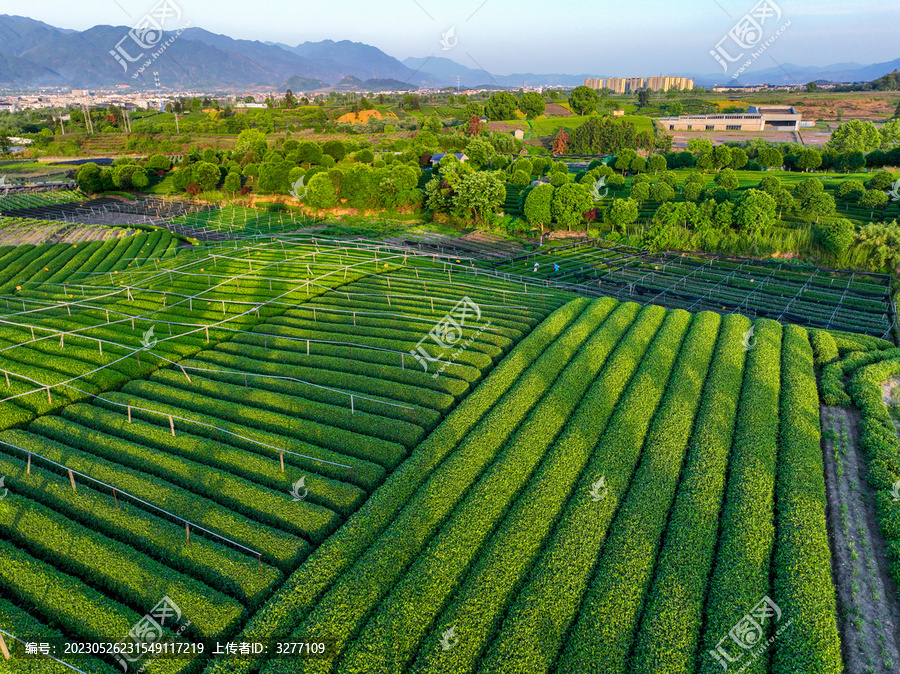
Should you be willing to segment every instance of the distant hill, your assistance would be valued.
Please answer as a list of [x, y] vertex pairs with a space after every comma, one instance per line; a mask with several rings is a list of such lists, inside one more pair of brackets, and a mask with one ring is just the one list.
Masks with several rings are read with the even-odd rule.
[[408, 83], [393, 79], [371, 79], [363, 81], [354, 77], [346, 77], [331, 87], [335, 91], [381, 92], [386, 91], [416, 90], [418, 87]]
[[[269, 85], [280, 88], [293, 77], [311, 81], [315, 88], [327, 87], [347, 76], [357, 77], [363, 81], [374, 79], [406, 82], [403, 88], [418, 88], [415, 73], [397, 60], [371, 46], [348, 42], [303, 43], [294, 48], [257, 41], [238, 40], [194, 27], [184, 30], [140, 78], [131, 78], [141, 62], [131, 63], [127, 72], [109, 53], [131, 29], [125, 26], [96, 26], [84, 31], [62, 30], [25, 17], [0, 15], [0, 86], [18, 87], [57, 86], [88, 88], [126, 84], [138, 88], [150, 88], [154, 85], [152, 71], [159, 72], [164, 85], [171, 88], [207, 88], [232, 89], [252, 85]], [[176, 35], [171, 32], [165, 32], [164, 41]]]
[[326, 87], [326, 83], [321, 80], [297, 76], [295, 75], [288, 79], [285, 86], [285, 89], [290, 89], [293, 91], [302, 91], [307, 92], [316, 91], [325, 87]]
[[[422, 86], [431, 87], [500, 88], [517, 89], [523, 86], [560, 86], [569, 88], [581, 85], [586, 77], [607, 76], [604, 72], [577, 75], [521, 73], [502, 75], [481, 70], [473, 63], [470, 67], [442, 57], [408, 58], [402, 62], [371, 45], [346, 40], [336, 41], [305, 42], [295, 45], [236, 39], [191, 26], [182, 32], [140, 78], [132, 78], [141, 61], [128, 64], [128, 71], [109, 54], [129, 31], [130, 27], [101, 25], [82, 31], [62, 29], [22, 16], [0, 15], [0, 87], [21, 89], [48, 86], [91, 88], [125, 85], [149, 89], [154, 86], [152, 72], [158, 72], [165, 88], [235, 91], [252, 85], [268, 85], [281, 90], [289, 87], [297, 93], [337, 86], [345, 90], [372, 91], [415, 89]], [[900, 69], [900, 58], [891, 62], [869, 65], [845, 63], [822, 67], [787, 64], [781, 67], [748, 72], [735, 81], [719, 73], [709, 74], [671, 73], [694, 77], [698, 85], [757, 84], [804, 84], [811, 81], [872, 83]], [[163, 39], [175, 37], [174, 33], [166, 32]], [[140, 51], [129, 41], [135, 55]]]
[[733, 84], [738, 84], [747, 86], [767, 84], [774, 85], [805, 84], [812, 81], [820, 81], [850, 83], [858, 83], [871, 82], [893, 71], [900, 69], [900, 58], [889, 62], [866, 65], [855, 63], [842, 63], [825, 66], [799, 66], [795, 64], [785, 63], [780, 67], [752, 70], [733, 80], [720, 72], [716, 74], [693, 74], [697, 85], [702, 86], [727, 86]]

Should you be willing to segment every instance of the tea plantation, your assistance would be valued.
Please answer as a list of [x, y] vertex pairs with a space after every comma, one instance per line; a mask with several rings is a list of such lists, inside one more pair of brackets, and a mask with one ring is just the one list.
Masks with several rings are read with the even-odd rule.
[[[838, 279], [833, 289], [846, 303], [828, 327], [858, 328], [870, 337], [742, 314], [765, 309], [773, 291], [741, 303], [738, 284], [722, 283], [721, 269], [671, 267], [686, 287], [704, 276], [722, 294], [691, 312], [664, 303], [632, 302], [620, 293], [580, 292], [575, 274], [604, 254], [590, 247], [553, 255], [573, 277], [559, 284], [539, 274], [369, 241], [310, 238], [253, 222], [254, 238], [184, 248], [162, 230], [97, 243], [7, 247], [0, 254], [0, 634], [12, 657], [0, 659], [0, 672], [134, 671], [199, 673], [670, 672], [843, 672], [841, 625], [830, 552], [819, 396], [828, 404], [858, 404], [884, 536], [900, 570], [900, 535], [889, 489], [900, 476], [899, 445], [878, 384], [900, 370], [898, 350], [881, 338], [880, 279]], [[68, 654], [65, 642], [118, 644], [165, 600], [178, 607], [180, 622], [162, 622], [161, 635], [192, 649], [127, 665], [107, 653]], [[797, 303], [814, 302], [822, 286], [813, 271], [771, 280], [799, 292]], [[645, 260], [612, 274], [620, 283], [663, 283]], [[277, 644], [323, 644], [324, 654], [286, 655]], [[54, 658], [24, 655], [25, 642], [51, 641]], [[260, 652], [215, 650], [226, 642], [264, 645]]]

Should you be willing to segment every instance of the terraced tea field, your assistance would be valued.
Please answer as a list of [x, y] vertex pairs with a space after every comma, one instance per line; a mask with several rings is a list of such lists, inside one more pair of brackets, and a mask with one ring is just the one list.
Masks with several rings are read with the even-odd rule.
[[[183, 672], [226, 673], [583, 672], [825, 672], [890, 670], [895, 628], [854, 632], [857, 621], [891, 617], [896, 596], [876, 606], [843, 601], [853, 579], [841, 575], [830, 542], [836, 530], [829, 430], [835, 407], [820, 415], [818, 378], [827, 405], [858, 403], [887, 548], [896, 557], [896, 512], [889, 491], [900, 476], [899, 445], [877, 387], [900, 369], [892, 342], [744, 315], [739, 310], [694, 312], [616, 297], [578, 296], [576, 287], [440, 253], [382, 243], [259, 232], [240, 240], [176, 250], [169, 234], [156, 232], [83, 247], [22, 247], [0, 251], [0, 549], [0, 636], [11, 658], [0, 657], [0, 672]], [[117, 659], [98, 644], [169, 644], [169, 652]], [[578, 248], [546, 257], [566, 260], [568, 274], [585, 265]], [[849, 279], [840, 293], [868, 292], [878, 281]], [[25, 654], [26, 642], [47, 643], [51, 657]], [[71, 653], [71, 643], [94, 644], [93, 653]]]

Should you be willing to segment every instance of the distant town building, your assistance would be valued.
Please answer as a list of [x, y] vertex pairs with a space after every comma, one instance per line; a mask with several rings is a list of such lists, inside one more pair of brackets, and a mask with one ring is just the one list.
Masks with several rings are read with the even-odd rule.
[[737, 114], [686, 115], [686, 116], [660, 118], [658, 122], [663, 128], [672, 131], [797, 131], [801, 128], [802, 115], [791, 106], [749, 106], [747, 113]]
[[666, 76], [647, 77], [645, 85], [647, 89], [651, 89], [655, 91], [667, 91], [671, 89], [686, 90], [694, 90], [694, 80], [689, 78]]
[[639, 91], [644, 88], [644, 78], [608, 78], [606, 82], [606, 87], [615, 93], [620, 94], [630, 93]]
[[689, 78], [670, 76], [657, 76], [646, 78], [639, 77], [631, 78], [609, 78], [605, 80], [601, 78], [589, 78], [584, 81], [585, 86], [595, 89], [607, 88], [617, 94], [634, 93], [644, 89], [661, 90], [667, 91], [673, 88], [681, 90], [694, 90], [694, 80]]

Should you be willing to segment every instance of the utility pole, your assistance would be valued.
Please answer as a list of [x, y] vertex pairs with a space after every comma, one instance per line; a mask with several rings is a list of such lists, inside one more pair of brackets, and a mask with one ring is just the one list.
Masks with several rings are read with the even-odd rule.
[[86, 131], [92, 136], [94, 132], [90, 112], [90, 107], [86, 104], [82, 104], [82, 107], [86, 125]]

